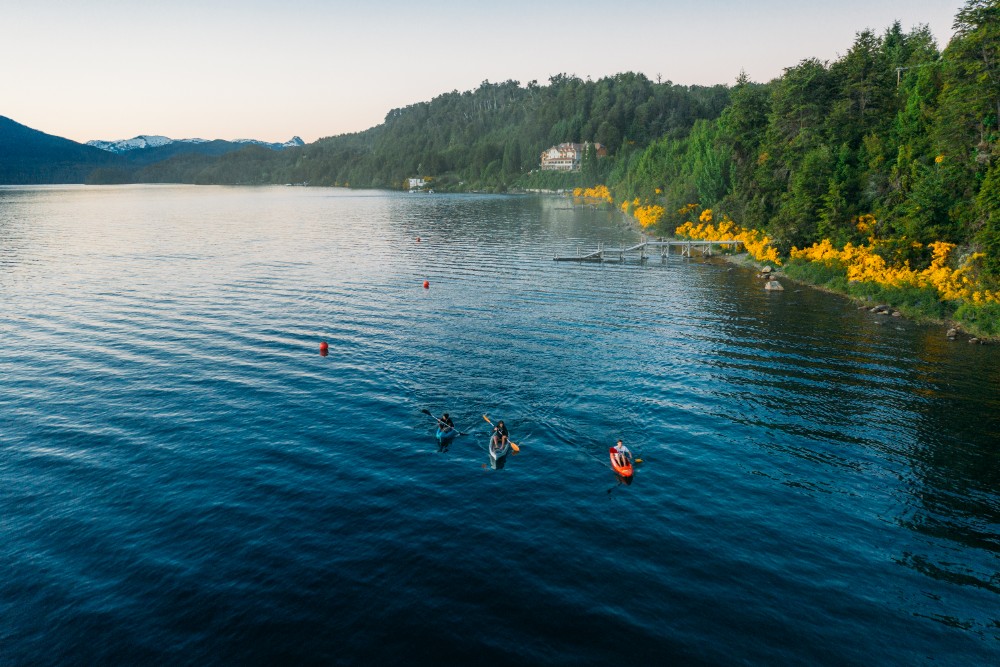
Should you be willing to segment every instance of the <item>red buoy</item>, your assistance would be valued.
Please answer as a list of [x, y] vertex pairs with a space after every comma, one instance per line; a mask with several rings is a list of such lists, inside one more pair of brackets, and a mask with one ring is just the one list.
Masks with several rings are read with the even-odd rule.
[[429, 281], [425, 280], [423, 284], [423, 286], [425, 289], [429, 289]]
[[325, 340], [320, 343], [320, 352], [321, 356], [327, 356], [328, 354], [328, 344]]

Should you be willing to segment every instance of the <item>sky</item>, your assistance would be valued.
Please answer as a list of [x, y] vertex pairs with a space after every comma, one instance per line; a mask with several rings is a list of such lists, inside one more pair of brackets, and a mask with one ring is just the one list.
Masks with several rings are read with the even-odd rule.
[[943, 50], [952, 34], [952, 21], [965, 0], [574, 0], [513, 0], [485, 3], [474, 0], [349, 0], [174, 0], [158, 3], [129, 0], [0, 0], [0, 114], [37, 130], [78, 141], [127, 139], [144, 133], [178, 138], [287, 140], [296, 135], [308, 142], [381, 124], [387, 111], [430, 99], [445, 92], [475, 89], [483, 80], [547, 83], [550, 76], [563, 73], [596, 79], [628, 70], [686, 85], [732, 84], [742, 69], [754, 81], [766, 82], [808, 57], [832, 61], [849, 51], [857, 32], [868, 28], [881, 33], [898, 19], [905, 31], [926, 23]]

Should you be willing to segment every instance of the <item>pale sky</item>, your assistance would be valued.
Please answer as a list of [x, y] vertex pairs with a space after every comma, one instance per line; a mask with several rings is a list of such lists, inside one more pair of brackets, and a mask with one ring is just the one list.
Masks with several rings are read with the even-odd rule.
[[856, 33], [868, 27], [880, 34], [897, 19], [905, 30], [927, 23], [942, 50], [952, 35], [951, 23], [965, 0], [621, 0], [615, 1], [517, 0], [483, 3], [473, 0], [345, 1], [337, 0], [174, 0], [158, 3], [129, 0], [0, 0], [0, 114], [32, 128], [78, 141], [126, 139], [144, 133], [178, 138], [287, 140], [296, 134], [307, 142], [380, 124], [390, 109], [428, 100], [446, 91], [475, 89], [483, 80], [546, 83], [551, 75], [562, 73], [594, 78], [632, 70], [681, 84], [732, 84], [742, 68], [755, 81], [766, 82], [807, 57], [834, 60], [850, 48]]

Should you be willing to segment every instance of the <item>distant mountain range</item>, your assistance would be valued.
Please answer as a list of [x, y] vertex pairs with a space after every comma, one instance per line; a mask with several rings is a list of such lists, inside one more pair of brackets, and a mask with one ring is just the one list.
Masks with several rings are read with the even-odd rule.
[[[159, 135], [140, 135], [131, 139], [115, 140], [116, 141], [94, 140], [86, 142], [86, 144], [109, 152], [119, 154], [137, 150], [157, 148], [176, 143], [183, 144], [201, 144], [210, 143], [212, 141], [200, 138], [174, 139]], [[254, 139], [236, 139], [228, 143], [245, 145], [250, 144], [258, 145], [277, 150], [305, 145], [301, 138], [294, 136], [293, 138], [283, 143], [266, 142]]]
[[132, 182], [141, 178], [141, 171], [146, 167], [175, 158], [194, 157], [216, 157], [243, 150], [268, 150], [277, 151], [304, 146], [304, 142], [297, 136], [284, 143], [273, 143], [250, 139], [240, 139], [233, 141], [194, 139], [176, 140], [157, 135], [141, 135], [132, 139], [115, 141], [93, 141], [82, 144], [33, 129], [0, 115], [0, 184], [31, 184], [109, 182]]

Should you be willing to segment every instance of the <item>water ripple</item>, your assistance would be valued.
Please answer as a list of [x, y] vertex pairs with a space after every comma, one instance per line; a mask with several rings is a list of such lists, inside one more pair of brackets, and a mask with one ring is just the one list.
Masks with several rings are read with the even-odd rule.
[[[749, 271], [698, 257], [605, 264], [556, 263], [552, 256], [635, 238], [615, 213], [568, 207], [561, 198], [409, 195], [308, 188], [127, 187], [0, 188], [0, 445], [0, 559], [9, 566], [0, 585], [0, 662], [13, 664], [359, 662], [544, 663], [925, 662], [945, 654], [956, 664], [985, 664], [1000, 637], [995, 446], [1000, 420], [997, 348], [947, 345], [938, 331], [908, 323], [882, 328], [838, 297], [807, 290], [767, 294]], [[485, 415], [505, 421], [522, 449], [499, 472], [489, 468]], [[643, 460], [631, 485], [622, 485], [609, 469], [607, 447], [620, 436]], [[465, 435], [439, 450], [424, 411], [449, 412]]]

